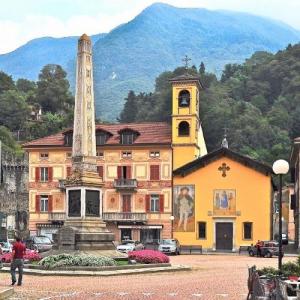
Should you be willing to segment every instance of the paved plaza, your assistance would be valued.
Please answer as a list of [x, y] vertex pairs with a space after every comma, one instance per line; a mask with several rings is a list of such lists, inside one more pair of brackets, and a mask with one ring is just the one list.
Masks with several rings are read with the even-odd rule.
[[[200, 299], [211, 300], [226, 299], [235, 300], [246, 299], [247, 289], [247, 267], [255, 264], [257, 267], [268, 266], [276, 266], [277, 262], [276, 258], [267, 259], [263, 258], [253, 258], [243, 255], [183, 255], [179, 256], [172, 256], [170, 261], [174, 264], [183, 264], [192, 266], [192, 271], [186, 271], [171, 273], [147, 274], [139, 275], [104, 277], [63, 277], [51, 276], [47, 277], [29, 276], [25, 276], [23, 287], [15, 287], [15, 294], [9, 300], [26, 299], [97, 299], [178, 299]], [[11, 282], [8, 274], [0, 273], [0, 287], [6, 286]], [[295, 258], [287, 257], [283, 261], [293, 260]]]

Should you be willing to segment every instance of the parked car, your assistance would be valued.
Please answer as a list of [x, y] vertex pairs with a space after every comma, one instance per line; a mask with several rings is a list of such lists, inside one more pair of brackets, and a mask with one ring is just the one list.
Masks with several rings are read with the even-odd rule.
[[[274, 256], [278, 256], [279, 254], [279, 245], [277, 241], [262, 241], [261, 254], [262, 257], [272, 258], [270, 257]], [[257, 247], [252, 245], [252, 246], [249, 247], [248, 250], [250, 256], [256, 256], [257, 254]]]
[[2, 241], [0, 243], [0, 247], [2, 251], [2, 253], [7, 253], [12, 252], [12, 245], [11, 243], [7, 241], [8, 242]]
[[160, 243], [158, 249], [160, 251], [164, 253], [168, 253], [178, 255], [180, 254], [180, 244], [178, 240], [176, 239], [163, 239]]
[[121, 244], [117, 246], [117, 251], [124, 253], [128, 253], [129, 251], [140, 250], [144, 250], [145, 248], [145, 247], [141, 242], [132, 240], [123, 240]]
[[26, 242], [26, 246], [28, 249], [35, 250], [39, 252], [43, 252], [48, 251], [52, 249], [53, 243], [48, 236], [31, 236]]

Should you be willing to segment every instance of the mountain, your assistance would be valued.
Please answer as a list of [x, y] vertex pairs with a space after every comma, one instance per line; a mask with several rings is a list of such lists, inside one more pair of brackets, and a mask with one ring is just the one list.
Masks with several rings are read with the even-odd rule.
[[[296, 43], [300, 41], [300, 32], [285, 24], [274, 20], [245, 13], [218, 10], [214, 11], [195, 8], [178, 8], [165, 4], [157, 3], [148, 7], [131, 21], [116, 28], [100, 38], [95, 38], [95, 43], [93, 48], [94, 58], [94, 74], [97, 115], [106, 120], [112, 120], [117, 117], [123, 106], [125, 97], [130, 89], [137, 91], [149, 91], [153, 89], [155, 77], [165, 70], [171, 70], [182, 63], [182, 58], [186, 53], [192, 60], [192, 64], [199, 66], [201, 60], [205, 63], [207, 70], [220, 74], [225, 64], [230, 63], [240, 63], [256, 51], [261, 50], [273, 52], [286, 47], [290, 43]], [[58, 39], [57, 44], [51, 43], [50, 51], [36, 44], [40, 39], [31, 42], [13, 52], [0, 56], [0, 69], [17, 77], [23, 77], [36, 78], [42, 64], [51, 63], [58, 63], [67, 68], [72, 87], [74, 87], [75, 71], [75, 36], [65, 41]]]
[[[45, 37], [34, 39], [24, 45], [9, 53], [0, 55], [0, 69], [11, 75], [15, 78], [26, 78], [32, 80], [36, 80], [40, 71], [44, 65], [53, 63], [56, 64], [60, 64], [63, 68], [68, 69], [68, 64], [75, 59], [73, 58], [76, 56], [78, 36], [74, 36], [70, 37], [57, 38], [49, 37]], [[102, 38], [106, 34], [98, 34], [91, 37], [93, 43]]]

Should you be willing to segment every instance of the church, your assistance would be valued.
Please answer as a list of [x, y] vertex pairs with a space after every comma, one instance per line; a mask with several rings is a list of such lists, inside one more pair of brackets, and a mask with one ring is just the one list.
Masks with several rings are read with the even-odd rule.
[[[272, 171], [269, 166], [231, 151], [225, 139], [221, 148], [209, 153], [207, 151], [199, 113], [201, 109], [201, 101], [200, 92], [203, 86], [198, 78], [186, 73], [171, 80], [172, 90], [172, 124], [159, 122], [126, 124], [100, 124], [87, 127], [87, 131], [93, 128], [95, 141], [93, 160], [99, 176], [102, 180], [98, 202], [100, 209], [99, 217], [114, 235], [117, 242], [126, 239], [139, 240], [146, 244], [155, 243], [164, 238], [177, 238], [182, 245], [201, 245], [204, 249], [226, 251], [236, 251], [240, 246], [254, 243], [258, 240], [269, 240], [272, 236]], [[78, 147], [74, 138], [74, 127], [53, 135], [29, 142], [23, 145], [29, 156], [29, 227], [32, 235], [42, 234], [50, 237], [67, 221], [70, 201], [66, 192], [68, 188], [65, 184], [72, 176], [74, 160], [74, 145]], [[80, 38], [79, 43], [88, 49], [89, 69], [77, 77], [76, 86], [84, 86], [88, 82], [89, 99], [93, 99], [92, 55], [89, 38], [85, 35]], [[85, 93], [80, 99], [85, 102]], [[77, 123], [79, 129], [83, 124]]]

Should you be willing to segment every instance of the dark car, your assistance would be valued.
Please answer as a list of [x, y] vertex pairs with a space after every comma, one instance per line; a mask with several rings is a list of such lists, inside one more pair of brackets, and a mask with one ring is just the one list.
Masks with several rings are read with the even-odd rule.
[[[261, 256], [264, 257], [270, 258], [273, 256], [278, 256], [279, 254], [279, 245], [277, 241], [262, 241], [261, 252]], [[250, 256], [256, 256], [258, 251], [256, 246], [251, 246], [248, 248], [248, 252]], [[282, 254], [283, 256], [283, 253]]]
[[53, 243], [48, 236], [31, 236], [26, 242], [26, 246], [28, 249], [35, 250], [39, 252], [43, 252], [48, 251], [52, 249]]

